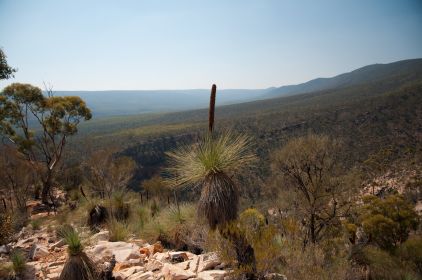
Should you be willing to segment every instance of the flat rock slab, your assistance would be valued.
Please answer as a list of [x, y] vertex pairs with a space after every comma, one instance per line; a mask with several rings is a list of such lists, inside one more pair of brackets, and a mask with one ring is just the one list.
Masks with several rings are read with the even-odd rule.
[[92, 255], [97, 256], [106, 257], [110, 257], [114, 255], [117, 262], [123, 262], [127, 261], [131, 259], [139, 259], [141, 256], [139, 252], [139, 247], [135, 244], [123, 242], [117, 242], [99, 241], [97, 245], [90, 251]]

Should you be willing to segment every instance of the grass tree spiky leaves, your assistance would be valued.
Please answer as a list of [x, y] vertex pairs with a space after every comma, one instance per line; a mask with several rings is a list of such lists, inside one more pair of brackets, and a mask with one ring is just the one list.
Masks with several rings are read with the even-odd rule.
[[171, 175], [170, 184], [174, 186], [197, 186], [202, 187], [201, 196], [198, 206], [199, 213], [206, 217], [211, 228], [215, 229], [219, 224], [223, 224], [236, 218], [237, 214], [239, 195], [237, 187], [231, 176], [254, 162], [256, 157], [251, 148], [251, 139], [245, 135], [241, 134], [236, 135], [231, 132], [226, 132], [218, 135], [209, 134], [195, 145], [182, 147], [176, 151], [168, 153], [169, 159], [169, 166], [168, 171]]
[[59, 278], [61, 280], [71, 280], [75, 279], [90, 280], [94, 280], [99, 279], [98, 274], [92, 261], [83, 251], [83, 247], [78, 233], [73, 227], [67, 227], [62, 233], [65, 241], [68, 246], [68, 250], [69, 256]]

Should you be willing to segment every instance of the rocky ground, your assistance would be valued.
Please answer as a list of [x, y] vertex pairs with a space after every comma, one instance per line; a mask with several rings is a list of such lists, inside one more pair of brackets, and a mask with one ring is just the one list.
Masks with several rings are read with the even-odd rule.
[[[89, 230], [82, 229], [80, 233], [84, 241], [84, 251], [93, 260], [98, 267], [103, 268], [110, 266], [110, 262], [115, 262], [113, 276], [118, 280], [145, 280], [160, 279], [171, 280], [194, 279], [223, 279], [228, 272], [215, 253], [209, 253], [198, 255], [183, 251], [175, 251], [167, 250], [159, 243], [151, 244], [139, 239], [132, 239], [126, 242], [109, 242], [109, 231], [101, 231], [93, 235], [88, 235]], [[9, 262], [9, 252], [15, 249], [19, 249], [28, 254], [27, 268], [24, 275], [19, 279], [42, 279], [51, 280], [58, 279], [66, 261], [67, 255], [67, 246], [63, 240], [57, 237], [53, 227], [44, 226], [34, 231], [30, 226], [22, 229], [15, 237], [13, 242], [0, 247], [0, 262]]]

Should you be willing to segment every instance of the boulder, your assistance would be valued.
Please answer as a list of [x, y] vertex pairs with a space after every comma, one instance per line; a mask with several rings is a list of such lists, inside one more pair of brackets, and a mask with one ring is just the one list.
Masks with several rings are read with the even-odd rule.
[[149, 257], [150, 256], [154, 255], [156, 253], [161, 253], [165, 250], [164, 249], [160, 242], [157, 242], [153, 244], [142, 248], [139, 250], [140, 254], [143, 254]]
[[225, 275], [227, 274], [227, 271], [221, 270], [207, 270], [209, 271], [205, 271], [198, 273], [197, 277], [198, 279], [207, 280], [223, 280]]
[[159, 270], [163, 267], [163, 263], [161, 261], [154, 259], [150, 259], [146, 265], [146, 267], [145, 265], [146, 270], [151, 271], [155, 271]]
[[196, 274], [188, 270], [184, 270], [175, 265], [167, 263], [163, 265], [162, 272], [162, 276], [163, 274], [165, 280], [182, 280], [192, 278], [196, 276]]
[[153, 272], [149, 271], [145, 272], [141, 271], [134, 274], [133, 274], [126, 279], [127, 280], [152, 280], [154, 279], [153, 275], [154, 276]]
[[170, 260], [171, 262], [175, 263], [187, 261], [189, 258], [186, 252], [169, 252]]
[[120, 275], [121, 275], [123, 279], [126, 279], [132, 275], [136, 273], [141, 272], [143, 273], [144, 271], [143, 267], [139, 266], [135, 266], [131, 267], [118, 271]]
[[38, 260], [43, 257], [48, 255], [49, 253], [48, 249], [45, 247], [41, 245], [34, 244], [31, 248], [29, 254], [30, 259], [35, 261]]
[[105, 258], [111, 258], [112, 255], [115, 255], [115, 260], [118, 262], [124, 262], [128, 261], [132, 259], [140, 259], [141, 256], [139, 252], [139, 247], [134, 244], [123, 242], [115, 242], [101, 241], [89, 252], [98, 259], [101, 260]]
[[199, 262], [197, 271], [198, 273], [206, 270], [210, 270], [214, 268], [221, 263], [216, 253], [208, 253], [199, 256]]
[[10, 247], [7, 245], [3, 245], [1, 246], [0, 247], [0, 254], [8, 254], [10, 251]]
[[161, 262], [168, 262], [168, 261], [170, 257], [169, 258], [169, 254], [168, 252], [165, 252], [161, 253], [157, 253], [155, 254], [150, 258], [155, 259]]
[[29, 238], [20, 240], [13, 246], [16, 248], [25, 248], [29, 247], [33, 244], [38, 242], [38, 238], [36, 237], [31, 237]]
[[97, 233], [93, 235], [90, 239], [92, 242], [104, 241], [108, 241], [109, 239], [109, 231], [101, 231]]

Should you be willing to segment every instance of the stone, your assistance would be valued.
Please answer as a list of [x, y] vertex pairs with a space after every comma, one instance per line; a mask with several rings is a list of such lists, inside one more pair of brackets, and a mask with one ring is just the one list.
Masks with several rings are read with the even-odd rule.
[[19, 240], [15, 245], [14, 247], [17, 248], [24, 248], [28, 246], [30, 246], [30, 244], [36, 243], [38, 242], [38, 238], [36, 237], [29, 237], [31, 238], [23, 239]]
[[97, 245], [93, 249], [89, 251], [96, 259], [102, 260], [105, 258], [111, 258], [112, 255], [115, 255], [116, 262], [125, 262], [131, 259], [140, 259], [141, 256], [139, 252], [139, 247], [134, 244], [123, 242], [117, 242], [99, 241]]
[[165, 250], [164, 249], [160, 242], [157, 242], [152, 245], [147, 246], [140, 249], [140, 254], [144, 254], [149, 257], [150, 256], [154, 255], [156, 253], [161, 253]]
[[145, 265], [146, 270], [151, 271], [155, 271], [159, 270], [163, 267], [163, 263], [161, 261], [154, 259], [150, 259], [146, 265], [146, 267]]
[[188, 270], [184, 270], [172, 264], [167, 263], [163, 265], [162, 271], [161, 271], [163, 275], [165, 280], [182, 280], [192, 278], [196, 276], [196, 274]]
[[50, 247], [53, 251], [55, 248], [59, 248], [63, 247], [66, 243], [64, 239], [60, 239], [60, 240], [50, 246]]
[[187, 256], [186, 252], [169, 252], [170, 260], [170, 261], [174, 263], [186, 261], [189, 259], [188, 254]]
[[135, 266], [131, 267], [118, 271], [123, 278], [124, 279], [125, 279], [134, 274], [140, 272], [144, 272], [144, 271], [143, 267], [139, 266]]
[[141, 271], [134, 274], [125, 279], [128, 280], [150, 280], [154, 279], [154, 275], [153, 272], [149, 271], [145, 272]]
[[155, 253], [152, 257], [152, 258], [157, 260], [161, 262], [165, 262], [169, 260], [170, 257], [168, 252], [165, 252], [161, 253]]
[[34, 244], [31, 248], [29, 254], [30, 259], [33, 260], [38, 260], [43, 257], [48, 255], [49, 253], [49, 252], [47, 248], [41, 245]]
[[188, 270], [190, 267], [191, 261], [185, 261], [183, 262], [177, 263], [174, 265], [184, 270]]
[[1, 246], [0, 247], [0, 254], [6, 254], [10, 252], [10, 247], [7, 245], [3, 245]]
[[109, 231], [101, 231], [93, 235], [90, 239], [90, 240], [94, 242], [103, 241], [108, 241], [109, 239]]
[[216, 253], [208, 253], [199, 256], [199, 262], [197, 272], [201, 272], [206, 270], [210, 270], [214, 268], [221, 263]]
[[198, 279], [207, 280], [223, 280], [225, 275], [227, 274], [227, 271], [221, 270], [207, 270], [209, 271], [205, 271], [198, 273], [197, 277]]
[[49, 273], [51, 274], [47, 274], [47, 278], [51, 280], [58, 280], [60, 276], [60, 274], [58, 273]]

